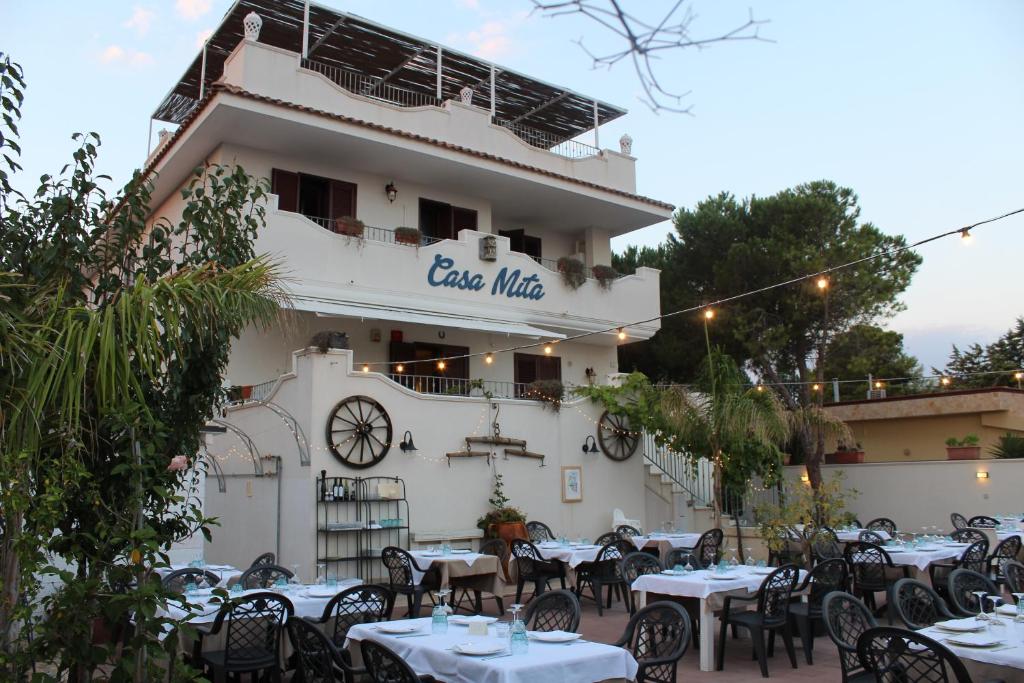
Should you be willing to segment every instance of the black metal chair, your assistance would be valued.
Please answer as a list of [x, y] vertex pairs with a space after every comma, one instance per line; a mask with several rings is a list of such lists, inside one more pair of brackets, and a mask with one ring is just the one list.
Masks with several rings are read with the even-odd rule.
[[988, 515], [980, 515], [972, 517], [968, 521], [968, 526], [975, 528], [994, 528], [999, 525], [1000, 521]]
[[831, 559], [842, 558], [843, 552], [836, 533], [830, 527], [824, 526], [816, 530], [808, 537], [814, 561], [818, 563]]
[[628, 648], [639, 665], [635, 681], [639, 683], [676, 683], [677, 663], [685, 653], [691, 637], [691, 625], [689, 615], [681, 606], [673, 602], [662, 601], [649, 604], [631, 617], [621, 638], [612, 645]]
[[841, 558], [831, 558], [819, 562], [808, 574], [800, 585], [795, 590], [798, 594], [808, 590], [806, 601], [792, 603], [789, 609], [791, 617], [796, 623], [801, 639], [807, 665], [813, 665], [813, 656], [814, 628], [815, 624], [823, 621], [822, 604], [825, 595], [835, 591], [842, 591], [847, 588], [848, 572], [845, 560]]
[[[780, 632], [793, 669], [797, 666], [789, 615], [790, 599], [799, 574], [799, 569], [793, 564], [780, 567], [767, 576], [755, 595], [750, 597], [733, 595], [725, 595], [721, 619], [721, 626], [718, 643], [716, 670], [721, 671], [724, 667], [726, 635], [730, 625], [747, 628], [750, 632], [754, 650], [763, 677], [768, 677], [766, 632]], [[732, 610], [733, 602], [749, 602], [754, 600], [758, 601], [755, 612], [746, 609]]]
[[534, 543], [539, 543], [556, 539], [554, 533], [548, 525], [539, 521], [527, 521], [526, 526], [527, 532], [529, 536], [529, 540]]
[[614, 541], [620, 540], [621, 536], [615, 531], [610, 532], [606, 532], [602, 534], [595, 540], [594, 544], [598, 546], [603, 546]]
[[291, 680], [303, 683], [334, 683], [339, 680], [348, 683], [355, 683], [356, 676], [366, 673], [365, 669], [351, 667], [351, 655], [345, 650], [341, 650], [309, 620], [301, 618], [290, 618], [286, 626], [294, 654], [291, 660], [296, 673]]
[[[886, 593], [890, 585], [900, 578], [909, 578], [909, 570], [906, 566], [897, 567], [887, 552], [877, 544], [860, 541], [847, 543], [844, 554], [852, 579], [853, 593], [859, 597], [876, 613], [878, 609], [874, 594], [878, 592]], [[891, 624], [892, 615], [888, 617]]]
[[774, 543], [769, 544], [768, 564], [772, 566], [780, 566], [784, 564], [796, 564], [801, 567], [806, 561], [803, 551], [804, 535], [789, 527], [782, 527], [775, 532]]
[[706, 568], [716, 564], [719, 560], [721, 556], [721, 546], [725, 535], [721, 529], [715, 528], [703, 533], [699, 538], [692, 551], [692, 553], [700, 568]]
[[[258, 592], [227, 603], [218, 612], [212, 625], [207, 629], [200, 625], [194, 626], [199, 636], [195, 642], [193, 660], [212, 673], [213, 683], [224, 683], [229, 675], [235, 677], [244, 673], [256, 674], [263, 673], [273, 681], [281, 681], [281, 665], [280, 658], [282, 629], [295, 611], [289, 599], [273, 592]], [[205, 638], [219, 633], [227, 621], [223, 650], [203, 652], [202, 645]]]
[[[322, 614], [318, 619], [306, 618], [311, 623], [321, 625], [329, 625], [325, 631], [334, 645], [339, 648], [343, 648], [349, 630], [353, 625], [386, 621], [391, 619], [396, 594], [384, 586], [373, 584], [364, 584], [347, 589], [338, 593], [325, 606]], [[343, 656], [347, 656], [347, 651], [342, 651]]]
[[369, 678], [373, 683], [427, 683], [437, 680], [430, 676], [416, 674], [408, 664], [397, 654], [382, 644], [369, 640], [364, 640], [360, 642], [361, 655]]
[[953, 541], [960, 543], [974, 543], [980, 541], [988, 542], [988, 536], [979, 529], [967, 527], [962, 529], [955, 529], [950, 535]]
[[521, 603], [523, 587], [528, 580], [534, 584], [534, 597], [539, 596], [548, 588], [548, 580], [559, 579], [563, 590], [566, 586], [566, 570], [564, 564], [555, 560], [545, 560], [533, 543], [520, 539], [514, 539], [511, 544], [511, 555], [517, 569], [516, 584], [516, 602]]
[[880, 546], [885, 544], [885, 538], [873, 530], [868, 530], [866, 529], [859, 532], [858, 536], [858, 540], [862, 542], [875, 544]]
[[293, 572], [283, 567], [276, 565], [253, 565], [242, 573], [239, 581], [244, 589], [268, 589], [273, 587], [280, 578], [283, 578], [286, 582], [294, 576]]
[[197, 588], [213, 588], [219, 583], [220, 577], [215, 573], [205, 570], [197, 568], [183, 568], [168, 573], [161, 581], [163, 588], [174, 593], [184, 593], [187, 585], [193, 582]]
[[966, 548], [960, 557], [951, 562], [933, 562], [928, 568], [931, 583], [938, 594], [944, 598], [948, 596], [947, 589], [948, 578], [951, 572], [958, 568], [965, 568], [984, 573], [987, 569], [987, 563], [988, 539], [984, 539], [974, 542]]
[[959, 513], [953, 513], [949, 516], [954, 529], [961, 529], [969, 527], [968, 521], [966, 517]]
[[1006, 585], [1004, 567], [1007, 562], [1016, 560], [1020, 552], [1022, 543], [1021, 536], [1014, 535], [1008, 537], [999, 543], [988, 559], [988, 565], [987, 569], [990, 576], [997, 585]]
[[865, 603], [849, 593], [836, 591], [825, 596], [822, 604], [823, 616], [826, 633], [837, 647], [841, 666], [842, 683], [867, 683], [875, 681], [874, 674], [865, 669], [858, 655], [857, 642], [861, 634], [878, 625]]
[[562, 589], [549, 591], [544, 593], [529, 603], [524, 616], [524, 622], [529, 630], [538, 631], [558, 631], [577, 632], [581, 618], [581, 607], [577, 596], [571, 591]]
[[1003, 569], [1006, 585], [1010, 593], [1024, 593], [1024, 564], [1015, 560], [1011, 560], [1003, 564]]
[[888, 518], [881, 517], [872, 520], [867, 523], [864, 528], [868, 530], [875, 531], [881, 530], [886, 532], [890, 537], [894, 537], [897, 531], [897, 526], [895, 522]]
[[967, 569], [956, 569], [949, 575], [948, 584], [948, 592], [950, 604], [955, 611], [963, 616], [973, 616], [979, 613], [983, 605], [979, 604], [978, 599], [973, 593], [977, 591], [983, 591], [988, 595], [1000, 595], [999, 591], [995, 584], [984, 574]]
[[858, 654], [866, 669], [872, 672], [879, 683], [899, 682], [914, 683], [972, 683], [972, 679], [960, 659], [943, 645], [920, 633], [901, 628], [884, 626], [869, 629], [858, 638]]
[[688, 561], [693, 568], [698, 568], [698, 564], [692, 550], [687, 548], [673, 548], [666, 556], [664, 563], [664, 567], [671, 570], [677, 566], [685, 567]]
[[936, 591], [929, 586], [920, 581], [908, 578], [899, 580], [891, 586], [888, 599], [894, 613], [906, 627], [915, 630], [931, 626], [939, 621], [956, 618]]
[[616, 527], [614, 531], [622, 538], [629, 538], [642, 535], [640, 530], [630, 525], [623, 524]]
[[267, 552], [261, 554], [254, 559], [250, 566], [251, 567], [259, 566], [276, 565], [276, 555], [272, 552]]
[[630, 615], [635, 614], [636, 610], [635, 601], [631, 587], [638, 577], [642, 575], [660, 573], [663, 569], [658, 559], [646, 552], [632, 552], [620, 559], [620, 573], [626, 586]]
[[606, 543], [598, 552], [593, 562], [583, 562], [575, 567], [576, 577], [575, 594], [581, 598], [585, 587], [589, 585], [598, 610], [598, 615], [603, 616], [604, 589], [607, 589], [607, 607], [611, 607], [613, 593], [619, 595], [628, 608], [630, 604], [629, 597], [629, 587], [625, 582], [620, 570], [620, 561], [634, 549], [630, 541], [619, 539]]
[[[400, 594], [406, 597], [408, 618], [418, 618], [424, 595], [440, 589], [441, 577], [440, 570], [432, 565], [426, 568], [420, 567], [413, 556], [404, 549], [393, 546], [388, 546], [381, 551], [381, 559], [388, 573], [388, 580], [387, 587], [396, 594]], [[416, 572], [421, 574], [421, 579], [418, 583], [415, 579]]]
[[[450, 577], [449, 586], [456, 597], [453, 603], [453, 610], [458, 611], [463, 600], [472, 592], [473, 596], [473, 608], [476, 614], [482, 613], [482, 593], [494, 590], [493, 579], [491, 575], [468, 575], [457, 577]], [[509, 553], [509, 547], [504, 539], [491, 539], [482, 544], [478, 550], [480, 554], [489, 555], [497, 557], [498, 566], [497, 573], [502, 582], [506, 578], [505, 567]], [[499, 616], [504, 614], [503, 598], [501, 594], [491, 593], [496, 603]]]

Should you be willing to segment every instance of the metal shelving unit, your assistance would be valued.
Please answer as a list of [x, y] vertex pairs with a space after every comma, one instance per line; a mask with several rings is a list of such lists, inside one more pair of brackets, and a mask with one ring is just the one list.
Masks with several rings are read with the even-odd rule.
[[340, 577], [358, 577], [368, 582], [384, 579], [384, 570], [380, 560], [380, 551], [387, 546], [409, 547], [410, 515], [404, 480], [396, 477], [329, 477], [323, 469], [316, 480], [317, 532], [317, 563], [326, 564], [326, 571]]

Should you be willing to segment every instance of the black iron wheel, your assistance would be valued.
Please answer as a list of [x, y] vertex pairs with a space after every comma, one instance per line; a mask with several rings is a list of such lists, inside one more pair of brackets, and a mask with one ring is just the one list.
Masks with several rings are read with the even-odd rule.
[[610, 458], [617, 461], [624, 461], [631, 457], [636, 451], [639, 445], [639, 435], [630, 429], [628, 417], [621, 415], [613, 415], [606, 410], [600, 417], [597, 430], [598, 442], [603, 453]]
[[370, 467], [381, 461], [388, 453], [392, 440], [392, 423], [386, 411], [380, 403], [368, 396], [356, 395], [341, 400], [332, 410], [326, 424], [326, 438], [329, 449], [342, 463], [352, 468], [361, 469]]

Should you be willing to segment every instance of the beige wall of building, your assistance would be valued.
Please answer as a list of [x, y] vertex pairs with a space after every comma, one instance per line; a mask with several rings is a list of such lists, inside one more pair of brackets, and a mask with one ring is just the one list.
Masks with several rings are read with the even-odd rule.
[[864, 462], [896, 462], [946, 459], [945, 440], [951, 437], [962, 438], [968, 434], [975, 434], [981, 439], [981, 458], [991, 458], [990, 450], [1006, 432], [1024, 433], [1024, 391], [1008, 388], [993, 388], [850, 402], [826, 406], [827, 411], [847, 423], [864, 452]]

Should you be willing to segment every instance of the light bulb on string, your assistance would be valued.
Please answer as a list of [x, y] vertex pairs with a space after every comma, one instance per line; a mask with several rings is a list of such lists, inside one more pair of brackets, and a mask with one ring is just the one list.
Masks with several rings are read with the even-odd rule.
[[882, 389], [884, 385], [883, 386], [883, 382], [879, 381], [875, 381], [874, 384], [874, 388], [877, 389]]
[[944, 387], [946, 387], [950, 385], [952, 380], [948, 377], [942, 377], [940, 380], [940, 384]]
[[970, 245], [972, 243], [973, 237], [970, 232], [969, 228], [963, 228], [960, 232], [962, 244], [966, 245]]
[[546, 344], [543, 349], [545, 354], [551, 355], [550, 354], [552, 353], [553, 349], [551, 345], [550, 344]]
[[404, 365], [400, 363], [396, 367], [396, 372], [400, 374], [404, 372]]
[[625, 340], [627, 336], [625, 332], [624, 328], [620, 327], [617, 331], [617, 336], [620, 342]]
[[446, 368], [446, 364], [445, 361], [441, 360], [437, 362], [437, 369], [442, 371]]
[[489, 365], [493, 363], [494, 359], [493, 355], [492, 353], [488, 353], [484, 358], [484, 362]]
[[712, 308], [707, 308], [704, 312], [704, 316], [705, 320], [712, 320], [715, 316], [715, 312]]
[[820, 389], [820, 385], [816, 383], [814, 384], [813, 384], [811, 388], [813, 392], [818, 392]]
[[763, 384], [758, 383], [755, 387], [756, 391], [761, 392], [765, 391], [764, 390], [764, 388]]
[[362, 367], [362, 372], [367, 373], [369, 372], [369, 366], [368, 364], [364, 364]]
[[816, 281], [816, 285], [818, 289], [822, 291], [826, 290], [829, 286], [829, 281], [827, 277], [821, 275]]

